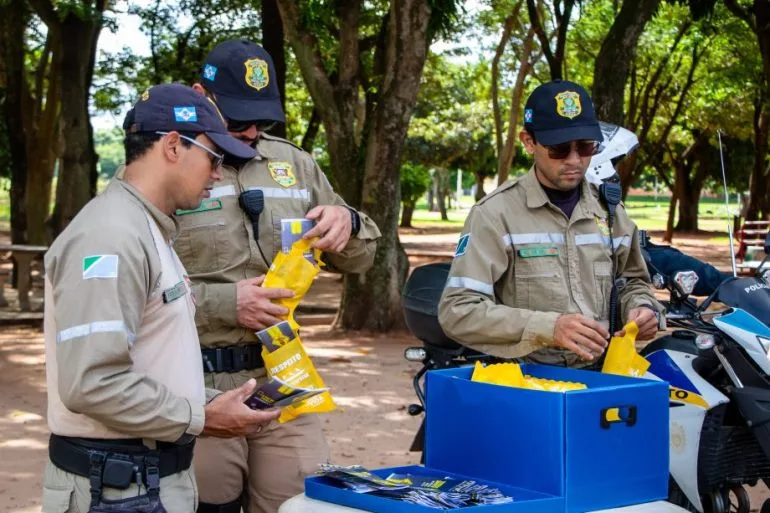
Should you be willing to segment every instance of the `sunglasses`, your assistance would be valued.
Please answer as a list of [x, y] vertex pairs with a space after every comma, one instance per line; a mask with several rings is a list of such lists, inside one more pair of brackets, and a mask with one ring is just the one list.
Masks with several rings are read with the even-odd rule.
[[[195, 146], [207, 152], [210, 160], [212, 169], [215, 170], [219, 168], [223, 163], [224, 159], [224, 155], [215, 152], [209, 148], [190, 137], [180, 134], [179, 133], [179, 137], [189, 142]], [[158, 131], [156, 133], [163, 136], [168, 135], [169, 132]]]
[[569, 156], [573, 148], [574, 147], [580, 157], [590, 157], [595, 155], [598, 149], [599, 145], [597, 141], [587, 140], [578, 140], [552, 145], [543, 145], [547, 150], [550, 158], [556, 160], [564, 160]]
[[267, 132], [272, 129], [277, 125], [277, 121], [263, 120], [248, 120], [244, 121], [238, 120], [228, 120], [227, 127], [228, 131], [237, 133], [246, 131], [254, 125], [259, 132]]

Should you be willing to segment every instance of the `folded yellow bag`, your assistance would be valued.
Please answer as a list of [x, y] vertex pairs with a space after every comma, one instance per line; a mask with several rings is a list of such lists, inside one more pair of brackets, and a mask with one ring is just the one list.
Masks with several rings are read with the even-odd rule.
[[[286, 307], [289, 311], [288, 315], [278, 317], [289, 322], [293, 330], [298, 331], [299, 327], [294, 317], [294, 313], [298, 305], [311, 286], [320, 269], [320, 261], [321, 251], [310, 247], [311, 241], [300, 239], [292, 245], [289, 253], [278, 252], [263, 282], [263, 286], [267, 288], [283, 288], [292, 290], [296, 294], [291, 298], [283, 298], [272, 301], [277, 304]], [[315, 263], [311, 263], [304, 254], [313, 251]]]
[[473, 381], [537, 390], [563, 392], [571, 390], [578, 390], [587, 388], [585, 384], [573, 382], [551, 380], [544, 378], [539, 378], [523, 374], [519, 364], [513, 363], [504, 363], [484, 365], [476, 361], [471, 379]]
[[[306, 352], [302, 343], [296, 331], [291, 329], [288, 321], [284, 321], [257, 334], [263, 344], [262, 355], [269, 378], [276, 377], [290, 385], [301, 388], [326, 388], [324, 383]], [[283, 407], [278, 422], [285, 423], [302, 415], [312, 413], [322, 413], [335, 410], [336, 406], [329, 392], [323, 392], [294, 405]], [[271, 352], [268, 348], [275, 348]]]
[[625, 335], [622, 337], [612, 337], [607, 352], [603, 366], [602, 372], [612, 374], [635, 377], [640, 377], [645, 374], [650, 365], [648, 361], [637, 353], [635, 345], [636, 338], [638, 334], [638, 327], [634, 321], [631, 321], [624, 326]]

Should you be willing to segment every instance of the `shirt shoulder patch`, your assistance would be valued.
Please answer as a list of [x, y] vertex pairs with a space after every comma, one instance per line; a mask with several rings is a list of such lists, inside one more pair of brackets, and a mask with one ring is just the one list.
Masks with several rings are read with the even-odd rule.
[[459, 239], [457, 247], [454, 256], [457, 257], [461, 256], [465, 254], [468, 248], [470, 241], [471, 234], [469, 233], [464, 235]]
[[83, 262], [83, 280], [100, 278], [109, 279], [114, 279], [118, 277], [118, 266], [119, 262], [118, 255], [113, 254], [93, 255], [84, 257]]

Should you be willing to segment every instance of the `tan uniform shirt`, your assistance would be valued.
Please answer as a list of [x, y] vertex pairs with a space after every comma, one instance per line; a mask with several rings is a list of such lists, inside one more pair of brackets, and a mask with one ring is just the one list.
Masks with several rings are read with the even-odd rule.
[[[258, 341], [252, 331], [236, 324], [236, 282], [266, 273], [275, 255], [281, 248], [281, 218], [303, 218], [308, 211], [318, 205], [344, 205], [310, 155], [285, 140], [265, 135], [260, 138], [257, 147], [259, 155], [238, 170], [223, 165], [223, 178], [212, 191], [211, 198], [204, 200], [197, 210], [177, 214], [181, 232], [174, 246], [191, 275], [197, 303], [196, 321], [202, 346], [213, 347], [252, 343]], [[361, 213], [361, 227], [359, 233], [352, 238], [340, 254], [324, 254], [324, 260], [333, 268], [340, 271], [358, 273], [364, 272], [372, 265], [379, 231], [373, 221]], [[240, 193], [260, 189], [264, 196], [264, 209], [259, 217], [258, 226], [259, 244], [255, 241], [251, 219], [239, 205]]]
[[[506, 358], [529, 357], [532, 361], [572, 366], [584, 365], [574, 353], [551, 346], [556, 319], [563, 313], [578, 313], [608, 325], [610, 292], [612, 284], [612, 266], [606, 208], [599, 201], [597, 192], [584, 180], [580, 199], [569, 220], [558, 207], [551, 204], [532, 169], [527, 174], [503, 185], [476, 204], [467, 218], [439, 308], [439, 322], [449, 337], [482, 352]], [[619, 307], [621, 319], [626, 320], [631, 309], [645, 304], [661, 310], [650, 289], [648, 273], [640, 251], [636, 226], [628, 217], [623, 206], [618, 205], [612, 235], [616, 250], [617, 274], [622, 286], [619, 291]]]
[[[205, 397], [202, 367], [194, 320], [195, 308], [184, 268], [171, 247], [171, 242], [177, 229], [175, 222], [142, 197], [138, 191], [124, 182], [114, 180], [105, 192], [90, 201], [52, 245], [45, 258], [45, 337], [48, 395], [48, 424], [53, 433], [65, 436], [118, 439], [123, 438], [141, 438], [174, 442], [185, 434], [198, 435], [203, 430]], [[171, 300], [164, 303], [163, 292]]]

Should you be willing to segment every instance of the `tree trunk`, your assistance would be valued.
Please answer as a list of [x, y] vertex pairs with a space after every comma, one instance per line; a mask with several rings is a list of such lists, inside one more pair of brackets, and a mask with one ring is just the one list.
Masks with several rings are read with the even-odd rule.
[[768, 138], [770, 131], [770, 112], [767, 112], [768, 108], [765, 104], [767, 100], [764, 94], [760, 94], [760, 97], [756, 100], [754, 108], [754, 155], [749, 190], [749, 201], [746, 213], [746, 220], [758, 220], [763, 213], [766, 218], [770, 213], [767, 207], [767, 195], [769, 184], [766, 172], [765, 159], [768, 153]]
[[502, 118], [499, 100], [499, 74], [500, 62], [510, 39], [512, 31], [519, 17], [519, 11], [523, 0], [519, 0], [511, 12], [506, 18], [503, 25], [503, 32], [496, 48], [491, 67], [491, 95], [495, 130], [496, 150], [498, 155], [502, 154], [503, 146], [503, 129]]
[[[484, 190], [484, 178], [485, 178], [483, 174], [479, 172], [474, 173], [476, 189], [474, 200], [475, 198], [475, 202], [480, 201], [486, 194]], [[458, 202], [459, 204], [459, 197]]]
[[508, 180], [511, 167], [516, 153], [518, 136], [517, 129], [520, 117], [519, 115], [521, 106], [524, 89], [524, 83], [532, 67], [532, 63], [530, 59], [533, 47], [535, 32], [530, 28], [524, 41], [516, 79], [512, 94], [511, 108], [509, 116], [507, 133], [504, 147], [502, 152], [498, 153], [498, 185], [501, 185]]
[[404, 326], [400, 294], [409, 266], [406, 254], [398, 238], [397, 224], [400, 199], [400, 169], [402, 152], [428, 51], [427, 31], [431, 10], [424, 0], [392, 0], [385, 58], [386, 67], [381, 96], [366, 143], [366, 155], [362, 207], [379, 226], [382, 236], [378, 242], [374, 266], [364, 275], [347, 275], [341, 308], [336, 325], [343, 328], [385, 331]]
[[98, 37], [102, 26], [102, 11], [100, 10], [81, 18], [70, 11], [60, 22], [60, 33], [67, 36], [61, 38], [61, 117], [62, 131], [66, 136], [66, 144], [61, 157], [56, 194], [56, 202], [50, 222], [54, 237], [60, 233], [96, 192], [97, 171], [92, 129], [89, 116], [88, 107]]
[[671, 243], [673, 241], [674, 223], [675, 214], [677, 210], [678, 197], [675, 191], [672, 195], [669, 207], [666, 230], [663, 237], [663, 242]]
[[314, 142], [319, 131], [321, 119], [317, 109], [314, 107], [311, 113], [311, 116], [308, 122], [308, 126], [302, 139], [301, 146], [306, 152], [312, 154]]
[[412, 228], [412, 222], [413, 214], [415, 209], [415, 205], [404, 202], [403, 205], [400, 226], [402, 228]]
[[[284, 47], [284, 33], [279, 11], [275, 0], [262, 0], [261, 5], [262, 39], [262, 46], [272, 58], [274, 64], [281, 101], [284, 112], [286, 112], [285, 85], [286, 83], [286, 63]], [[279, 124], [270, 133], [282, 138], [286, 138], [286, 124]]]
[[441, 215], [442, 220], [448, 220], [447, 209], [447, 204], [446, 200], [447, 196], [447, 190], [446, 183], [448, 179], [446, 170], [442, 169], [437, 169], [434, 175], [435, 193], [438, 209]]
[[679, 215], [678, 221], [674, 230], [678, 232], [693, 232], [698, 231], [698, 208], [700, 191], [698, 191], [698, 195], [693, 194], [691, 190], [689, 190], [680, 197], [678, 209]]
[[19, 0], [13, 0], [8, 3], [1, 4], [0, 11], [0, 70], [2, 74], [4, 90], [1, 110], [8, 137], [11, 185], [10, 190], [10, 205], [11, 239], [13, 243], [23, 244], [27, 242], [27, 224], [24, 200], [27, 180], [27, 146], [24, 131], [19, 128], [24, 126], [23, 117], [23, 100], [26, 76], [24, 34], [29, 18], [26, 2]]
[[624, 125], [624, 94], [630, 66], [634, 59], [636, 47], [646, 24], [653, 16], [661, 0], [639, 0], [635, 2], [624, 2], [609, 31], [603, 42], [599, 53], [595, 61], [592, 97], [598, 119], [618, 125]]

